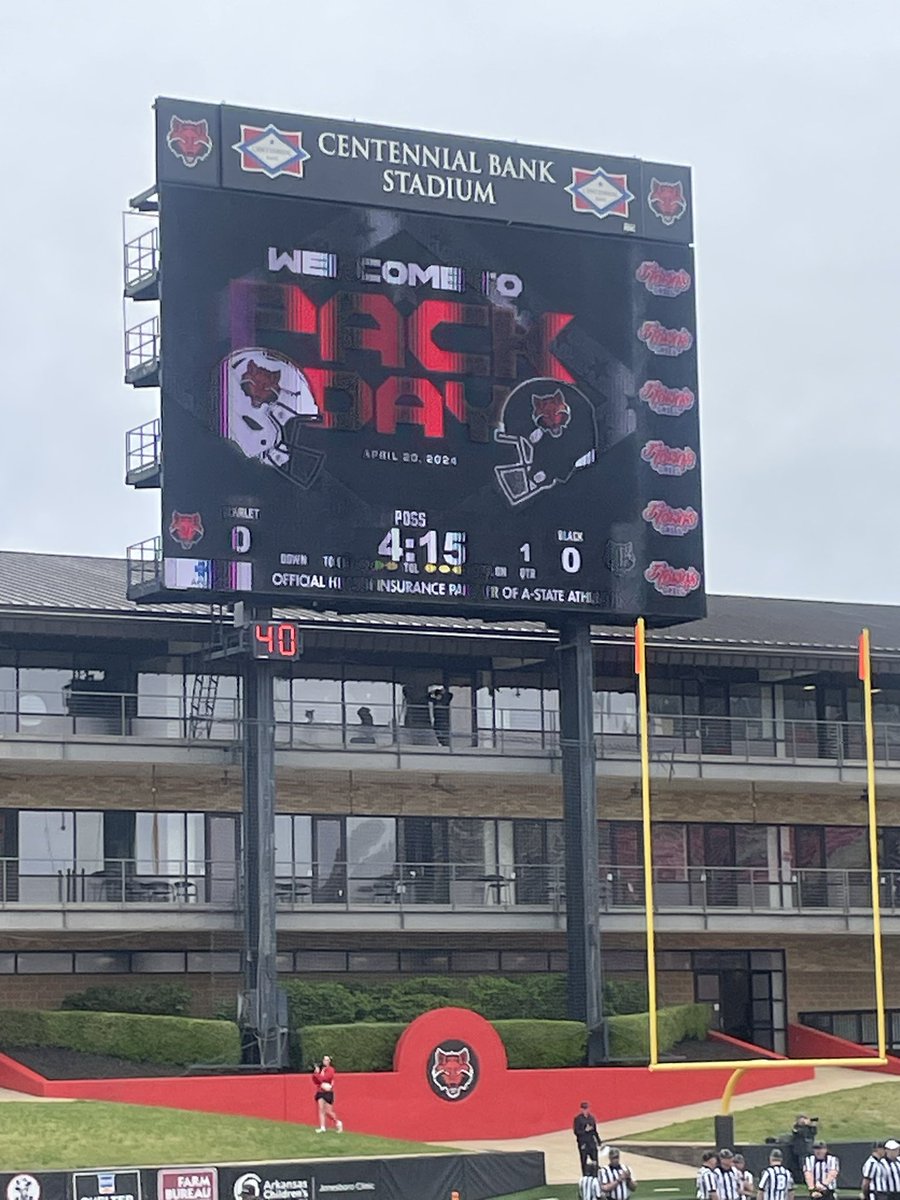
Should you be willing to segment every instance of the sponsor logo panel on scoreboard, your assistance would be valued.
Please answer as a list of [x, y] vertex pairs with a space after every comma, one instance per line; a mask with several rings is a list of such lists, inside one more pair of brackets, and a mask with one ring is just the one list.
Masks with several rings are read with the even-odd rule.
[[[685, 218], [688, 190], [672, 168], [640, 164], [558, 186], [573, 216], [575, 200], [609, 210], [608, 218], [587, 209], [579, 232], [456, 219], [485, 214], [451, 208], [449, 216], [304, 198], [318, 143], [303, 119], [222, 109], [220, 149], [224, 187], [191, 187], [190, 171], [172, 151], [161, 186], [164, 595], [190, 591], [199, 599], [231, 593], [330, 609], [410, 610], [541, 617], [568, 611], [624, 623], [640, 613], [661, 623], [704, 615], [693, 254], [686, 241], [666, 240]], [[609, 219], [623, 224], [625, 205], [659, 227], [660, 237], [596, 236]], [[244, 173], [255, 185], [235, 184], [228, 171]], [[176, 114], [160, 112], [160, 130]]]

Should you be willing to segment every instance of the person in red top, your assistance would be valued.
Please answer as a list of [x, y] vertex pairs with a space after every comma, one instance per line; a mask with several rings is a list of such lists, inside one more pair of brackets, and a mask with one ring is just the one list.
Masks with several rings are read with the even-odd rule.
[[321, 1064], [315, 1063], [312, 1078], [318, 1110], [319, 1124], [315, 1132], [326, 1132], [326, 1119], [330, 1119], [334, 1124], [337, 1133], [343, 1133], [343, 1124], [337, 1117], [334, 1107], [334, 1084], [335, 1072], [329, 1056], [324, 1055]]

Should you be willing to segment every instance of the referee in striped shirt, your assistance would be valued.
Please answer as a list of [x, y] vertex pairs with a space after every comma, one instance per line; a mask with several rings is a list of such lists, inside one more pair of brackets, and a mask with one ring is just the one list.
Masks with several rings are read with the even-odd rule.
[[803, 1164], [804, 1178], [808, 1188], [811, 1200], [829, 1200], [834, 1195], [840, 1170], [839, 1160], [835, 1155], [829, 1154], [827, 1144], [823, 1141], [817, 1141], [814, 1145], [812, 1155], [807, 1156]]
[[783, 1164], [783, 1156], [781, 1150], [773, 1149], [769, 1156], [769, 1164], [760, 1177], [757, 1200], [793, 1200], [794, 1192], [794, 1180], [790, 1172]]
[[579, 1183], [579, 1200], [600, 1200], [601, 1194], [597, 1165], [592, 1162], [588, 1162], [585, 1167], [583, 1175]]
[[868, 1200], [877, 1196], [877, 1189], [873, 1185], [873, 1179], [879, 1165], [885, 1156], [885, 1140], [879, 1140], [873, 1143], [872, 1151], [863, 1164], [861, 1178], [860, 1193], [862, 1200]]
[[638, 1187], [628, 1167], [621, 1164], [619, 1150], [611, 1146], [608, 1151], [608, 1163], [599, 1170], [600, 1193], [611, 1200], [629, 1200], [631, 1193]]
[[730, 1149], [724, 1148], [718, 1151], [719, 1167], [714, 1171], [713, 1182], [713, 1197], [717, 1200], [742, 1200], [744, 1179], [735, 1167], [733, 1153]]
[[890, 1139], [885, 1142], [885, 1157], [877, 1164], [870, 1183], [871, 1192], [880, 1200], [900, 1200], [900, 1148], [900, 1142], [894, 1139]]

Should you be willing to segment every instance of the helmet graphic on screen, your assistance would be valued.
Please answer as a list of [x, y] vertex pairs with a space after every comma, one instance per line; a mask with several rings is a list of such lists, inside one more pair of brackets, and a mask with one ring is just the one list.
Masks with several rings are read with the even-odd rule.
[[597, 452], [597, 432], [594, 408], [586, 396], [572, 385], [550, 378], [537, 378], [520, 383], [508, 394], [494, 437], [497, 442], [514, 448], [516, 458], [507, 465], [494, 466], [495, 474], [501, 489], [510, 505], [517, 505], [542, 492], [568, 481], [577, 470], [595, 464]]
[[298, 442], [303, 424], [321, 420], [321, 415], [306, 378], [298, 366], [282, 354], [265, 348], [249, 348], [231, 352], [218, 367], [219, 409], [222, 435], [234, 442], [247, 457], [277, 469], [301, 487], [310, 487], [324, 460], [324, 454], [309, 449]]

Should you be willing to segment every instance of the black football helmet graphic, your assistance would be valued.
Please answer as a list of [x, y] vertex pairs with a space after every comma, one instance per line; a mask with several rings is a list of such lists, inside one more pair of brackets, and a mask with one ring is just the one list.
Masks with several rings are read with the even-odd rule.
[[494, 433], [495, 442], [514, 447], [515, 457], [512, 462], [494, 467], [496, 479], [509, 505], [516, 506], [553, 487], [567, 482], [577, 470], [593, 465], [596, 461], [598, 436], [595, 410], [589, 399], [573, 385], [550, 378], [534, 378], [517, 385], [508, 395]]

